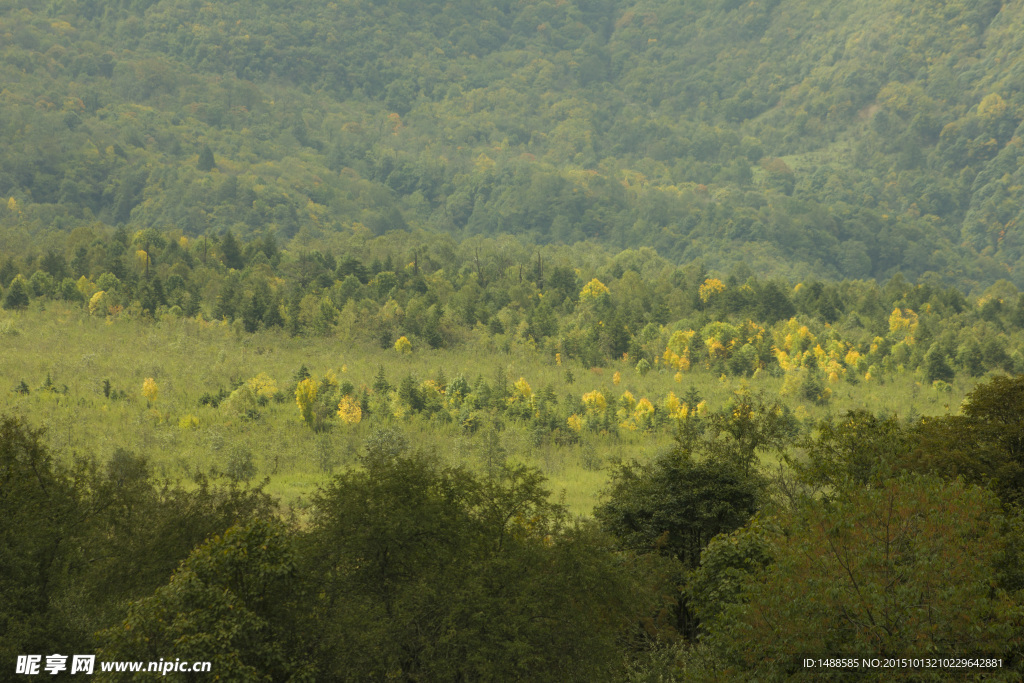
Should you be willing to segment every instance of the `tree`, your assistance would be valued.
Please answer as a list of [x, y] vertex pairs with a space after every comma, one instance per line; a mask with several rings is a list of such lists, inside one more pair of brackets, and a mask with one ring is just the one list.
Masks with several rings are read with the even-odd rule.
[[925, 372], [928, 382], [942, 381], [949, 382], [953, 380], [954, 374], [947, 361], [944, 352], [938, 343], [934, 343], [929, 349], [925, 356]]
[[997, 377], [975, 388], [964, 400], [963, 414], [923, 419], [913, 429], [913, 448], [906, 457], [905, 467], [922, 472], [935, 472], [951, 478], [963, 475], [967, 481], [981, 485], [992, 484], [1005, 503], [1024, 503], [1024, 374], [1013, 377]]
[[196, 547], [213, 535], [220, 534], [233, 525], [277, 518], [276, 505], [260, 486], [219, 485], [199, 474], [187, 486], [155, 483], [146, 458], [118, 448], [103, 467], [89, 467], [79, 475], [87, 523], [76, 538], [77, 558], [72, 586], [79, 600], [77, 608], [91, 617], [83, 627], [91, 633], [123, 619], [125, 604], [145, 597], [167, 582], [168, 578]]
[[979, 377], [985, 372], [983, 353], [980, 345], [975, 338], [971, 338], [959, 347], [957, 354], [957, 363], [972, 377]]
[[595, 508], [594, 516], [604, 530], [617, 537], [622, 547], [640, 553], [656, 553], [672, 559], [679, 564], [666, 575], [670, 629], [690, 639], [696, 638], [698, 621], [685, 594], [679, 588], [699, 565], [701, 553], [714, 536], [741, 528], [761, 506], [764, 487], [762, 480], [730, 461], [710, 458], [697, 459], [680, 448], [648, 465], [623, 465], [613, 471], [605, 502]]
[[344, 424], [357, 424], [362, 420], [363, 412], [358, 402], [351, 395], [344, 395], [338, 405], [338, 410], [337, 415]]
[[317, 577], [319, 594], [311, 617], [319, 635], [313, 642], [322, 677], [333, 680], [399, 679], [404, 680], [591, 680], [609, 678], [622, 665], [618, 640], [627, 630], [641, 600], [631, 576], [592, 526], [569, 523], [562, 508], [550, 503], [540, 474], [527, 468], [503, 468], [497, 477], [480, 481], [461, 468], [443, 468], [427, 455], [409, 452], [406, 440], [377, 433], [368, 442], [362, 468], [339, 475], [315, 497], [312, 524], [302, 556], [308, 559], [308, 575]]
[[169, 582], [151, 596], [133, 602], [123, 623], [100, 633], [105, 656], [119, 659], [208, 661], [220, 679], [260, 681], [305, 681], [313, 679], [314, 669], [297, 639], [312, 634], [297, 627], [302, 614], [296, 607], [301, 594], [297, 574], [297, 561], [294, 539], [280, 523], [259, 521], [232, 527], [195, 550], [172, 575]]
[[608, 300], [610, 295], [609, 289], [599, 279], [595, 278], [584, 285], [579, 295], [580, 302], [588, 305], [599, 306]]
[[[753, 562], [741, 588], [708, 625], [707, 641], [724, 665], [721, 674], [726, 680], [799, 678], [813, 681], [821, 674], [803, 668], [799, 655], [827, 653], [832, 657], [917, 657], [930, 652], [953, 656], [975, 656], [981, 652], [1008, 659], [1024, 644], [1022, 611], [1015, 600], [999, 585], [996, 566], [1007, 543], [1000, 530], [999, 502], [990, 492], [958, 482], [948, 482], [933, 476], [908, 475], [880, 486], [860, 489], [828, 504], [809, 499], [769, 528], [771, 563], [766, 571]], [[921, 669], [865, 672], [871, 680], [920, 679]], [[995, 680], [1017, 680], [1021, 671], [996, 670]]]
[[281, 301], [275, 296], [268, 301], [265, 309], [262, 315], [262, 321], [266, 328], [276, 327], [280, 328], [284, 327], [285, 322], [280, 311]]
[[298, 382], [295, 392], [296, 401], [300, 411], [300, 415], [303, 422], [312, 429], [316, 429], [316, 423], [314, 411], [315, 404], [319, 390], [319, 384], [312, 378], [307, 377]]
[[765, 172], [765, 185], [769, 188], [790, 196], [795, 189], [796, 179], [793, 171], [782, 159], [774, 158], [763, 160], [762, 165]]
[[803, 372], [803, 378], [800, 384], [799, 391], [799, 396], [806, 400], [819, 405], [823, 405], [827, 404], [831, 396], [831, 389], [825, 386], [820, 371], [816, 365], [812, 363], [804, 367]]
[[243, 329], [249, 333], [253, 333], [257, 331], [263, 319], [264, 311], [268, 309], [261, 305], [256, 295], [252, 294], [247, 300], [242, 309], [242, 315]]
[[410, 341], [405, 336], [401, 336], [395, 343], [394, 346], [395, 350], [400, 354], [406, 355], [412, 353], [412, 345]]
[[153, 378], [146, 378], [143, 383], [142, 390], [141, 389], [143, 395], [147, 400], [148, 404], [152, 405], [156, 402], [159, 391], [157, 384]]
[[797, 460], [788, 453], [785, 458], [787, 463], [795, 472], [800, 482], [815, 493], [822, 492], [826, 500], [857, 488], [878, 484], [893, 476], [903, 467], [912, 442], [907, 430], [896, 417], [879, 417], [865, 410], [848, 411], [839, 421], [825, 420], [818, 423], [815, 437], [808, 436], [799, 444], [807, 456], [802, 460]]
[[215, 158], [211, 148], [208, 144], [204, 144], [201, 150], [198, 158], [197, 167], [198, 171], [207, 172], [213, 170], [216, 166]]
[[222, 256], [222, 260], [225, 266], [232, 269], [239, 270], [244, 268], [244, 262], [240, 246], [232, 231], [229, 228], [223, 235], [220, 246]]
[[635, 550], [657, 551], [673, 556], [688, 568], [695, 568], [699, 562], [700, 552], [711, 538], [720, 533], [731, 531], [742, 526], [759, 507], [763, 484], [760, 480], [724, 463], [709, 459], [696, 459], [688, 454], [677, 451], [659, 458], [651, 465], [623, 465], [613, 472], [606, 502], [595, 508], [595, 517], [606, 530], [614, 534], [625, 547]]
[[759, 453], [766, 451], [780, 452], [796, 438], [799, 426], [789, 408], [777, 400], [768, 400], [762, 395], [737, 394], [731, 402], [721, 411], [712, 414], [707, 421], [706, 440], [703, 444], [697, 441], [680, 443], [683, 448], [704, 449], [718, 459], [735, 464], [748, 472], [752, 472], [759, 462]]
[[796, 310], [785, 289], [776, 282], [768, 282], [761, 287], [756, 300], [756, 311], [757, 319], [769, 324], [788, 319], [795, 314]]
[[381, 363], [378, 367], [372, 387], [374, 391], [379, 394], [386, 394], [391, 391], [392, 387], [387, 380], [384, 367]]
[[0, 418], [0, 523], [0, 655], [10, 662], [28, 652], [61, 652], [72, 645], [70, 630], [61, 613], [58, 599], [61, 589], [61, 578], [80, 511], [79, 498], [71, 480], [57, 468], [42, 441], [42, 431], [32, 429], [18, 419], [5, 416]]
[[17, 275], [12, 280], [9, 287], [5, 293], [3, 301], [3, 308], [10, 310], [17, 310], [27, 308], [29, 303], [28, 284], [22, 275]]
[[235, 315], [237, 308], [238, 286], [238, 279], [236, 274], [230, 274], [225, 280], [217, 297], [213, 313], [214, 319], [224, 319], [230, 322], [234, 320]]

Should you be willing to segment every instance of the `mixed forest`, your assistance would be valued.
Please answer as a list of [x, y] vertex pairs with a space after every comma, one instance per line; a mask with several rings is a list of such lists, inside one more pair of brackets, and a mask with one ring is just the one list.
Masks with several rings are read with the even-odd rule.
[[[11, 672], [18, 655], [95, 651], [101, 660], [210, 660], [217, 680], [818, 680], [799, 657], [985, 657], [990, 680], [1019, 680], [1024, 668], [1024, 165], [1024, 1], [566, 0], [400, 1], [0, 0], [0, 670]], [[946, 680], [948, 669], [868, 672], [879, 680]], [[865, 671], [844, 670], [835, 679], [865, 680]]]

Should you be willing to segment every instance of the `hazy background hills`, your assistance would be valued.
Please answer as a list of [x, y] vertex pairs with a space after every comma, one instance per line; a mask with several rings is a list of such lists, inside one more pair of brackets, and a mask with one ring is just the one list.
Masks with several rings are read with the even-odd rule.
[[422, 228], [465, 237], [511, 233], [536, 242], [593, 242], [611, 249], [652, 245], [665, 257], [728, 271], [743, 263], [759, 273], [795, 277], [853, 278], [932, 277], [970, 289], [1004, 278], [1024, 287], [1022, 257], [1024, 72], [1024, 1], [706, 1], [417, 1], [265, 2], [2, 0], [0, 9], [0, 249], [13, 253], [65, 241], [69, 250], [111, 225], [216, 235], [230, 228], [247, 239], [260, 235], [309, 241]]

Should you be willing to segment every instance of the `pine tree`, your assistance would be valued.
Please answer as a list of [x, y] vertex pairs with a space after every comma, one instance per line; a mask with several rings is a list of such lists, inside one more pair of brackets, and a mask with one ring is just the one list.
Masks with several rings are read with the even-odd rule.
[[297, 336], [302, 330], [302, 322], [300, 318], [301, 310], [301, 291], [295, 290], [290, 298], [287, 310], [288, 322], [287, 327], [288, 331], [291, 336]]
[[947, 382], [952, 381], [954, 373], [947, 363], [945, 356], [940, 348], [938, 343], [934, 343], [925, 356], [925, 371], [928, 382], [933, 382], [939, 380]]
[[215, 159], [212, 150], [209, 145], [204, 145], [198, 157], [197, 168], [200, 171], [207, 172], [213, 170], [216, 165]]
[[244, 266], [244, 262], [239, 244], [231, 230], [227, 230], [224, 235], [221, 244], [222, 259], [225, 266], [232, 269], [241, 270]]
[[233, 278], [228, 278], [225, 283], [223, 288], [217, 299], [216, 305], [212, 316], [217, 320], [226, 319], [230, 322], [234, 320], [236, 309], [235, 299], [237, 294], [235, 282]]
[[8, 282], [16, 276], [19, 271], [12, 258], [8, 257], [0, 268], [0, 283], [4, 282]]
[[17, 275], [11, 282], [10, 286], [5, 294], [3, 301], [3, 308], [8, 309], [24, 309], [28, 307], [29, 301], [28, 289], [24, 279], [21, 275]]
[[255, 294], [250, 296], [242, 311], [242, 320], [245, 331], [249, 333], [253, 333], [257, 331], [262, 320], [263, 314], [263, 310]]
[[277, 298], [273, 298], [268, 304], [263, 314], [263, 323], [267, 328], [274, 327], [284, 328], [284, 320], [280, 312], [280, 302]]
[[384, 366], [379, 364], [377, 373], [374, 382], [372, 386], [375, 392], [379, 394], [383, 394], [387, 393], [392, 389], [386, 378]]

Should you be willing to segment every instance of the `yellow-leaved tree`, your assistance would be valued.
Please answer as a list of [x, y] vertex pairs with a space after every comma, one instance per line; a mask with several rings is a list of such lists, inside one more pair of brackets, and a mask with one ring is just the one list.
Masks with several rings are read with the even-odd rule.
[[696, 334], [695, 330], [689, 330], [685, 331], [676, 331], [669, 340], [662, 358], [669, 364], [669, 366], [679, 371], [689, 371], [691, 364], [692, 341]]
[[513, 385], [519, 397], [528, 402], [532, 401], [533, 395], [532, 389], [523, 376], [518, 381], [514, 382]]
[[584, 286], [580, 293], [580, 303], [592, 302], [596, 303], [606, 300], [610, 293], [608, 287], [598, 280], [594, 278]]
[[896, 307], [891, 314], [889, 320], [890, 338], [899, 341], [903, 341], [909, 346], [914, 344], [914, 338], [918, 325], [918, 316], [914, 311], [908, 308], [904, 309]]
[[404, 336], [402, 336], [396, 341], [394, 346], [395, 350], [401, 354], [412, 354], [412, 345], [410, 341]]
[[708, 278], [699, 288], [698, 292], [701, 302], [706, 304], [716, 295], [722, 292], [726, 289], [726, 285], [721, 280], [714, 278]]
[[149, 377], [144, 380], [142, 388], [142, 393], [149, 403], [151, 404], [156, 402], [158, 396], [159, 390], [154, 378]]
[[106, 311], [106, 294], [104, 290], [99, 290], [92, 295], [89, 301], [88, 307], [90, 315], [103, 315]]
[[588, 416], [596, 417], [603, 416], [607, 408], [607, 401], [603, 393], [598, 390], [596, 390], [583, 394], [581, 398], [584, 405], [587, 411]]
[[275, 381], [265, 373], [261, 373], [247, 380], [246, 384], [256, 398], [266, 401], [271, 400], [278, 391], [278, 387]]
[[295, 394], [298, 407], [299, 407], [301, 419], [311, 428], [315, 428], [315, 424], [313, 411], [315, 402], [318, 394], [318, 384], [313, 378], [306, 378], [298, 383]]
[[345, 424], [358, 424], [362, 418], [362, 410], [359, 402], [349, 395], [345, 395], [341, 399], [338, 405], [337, 417]]

